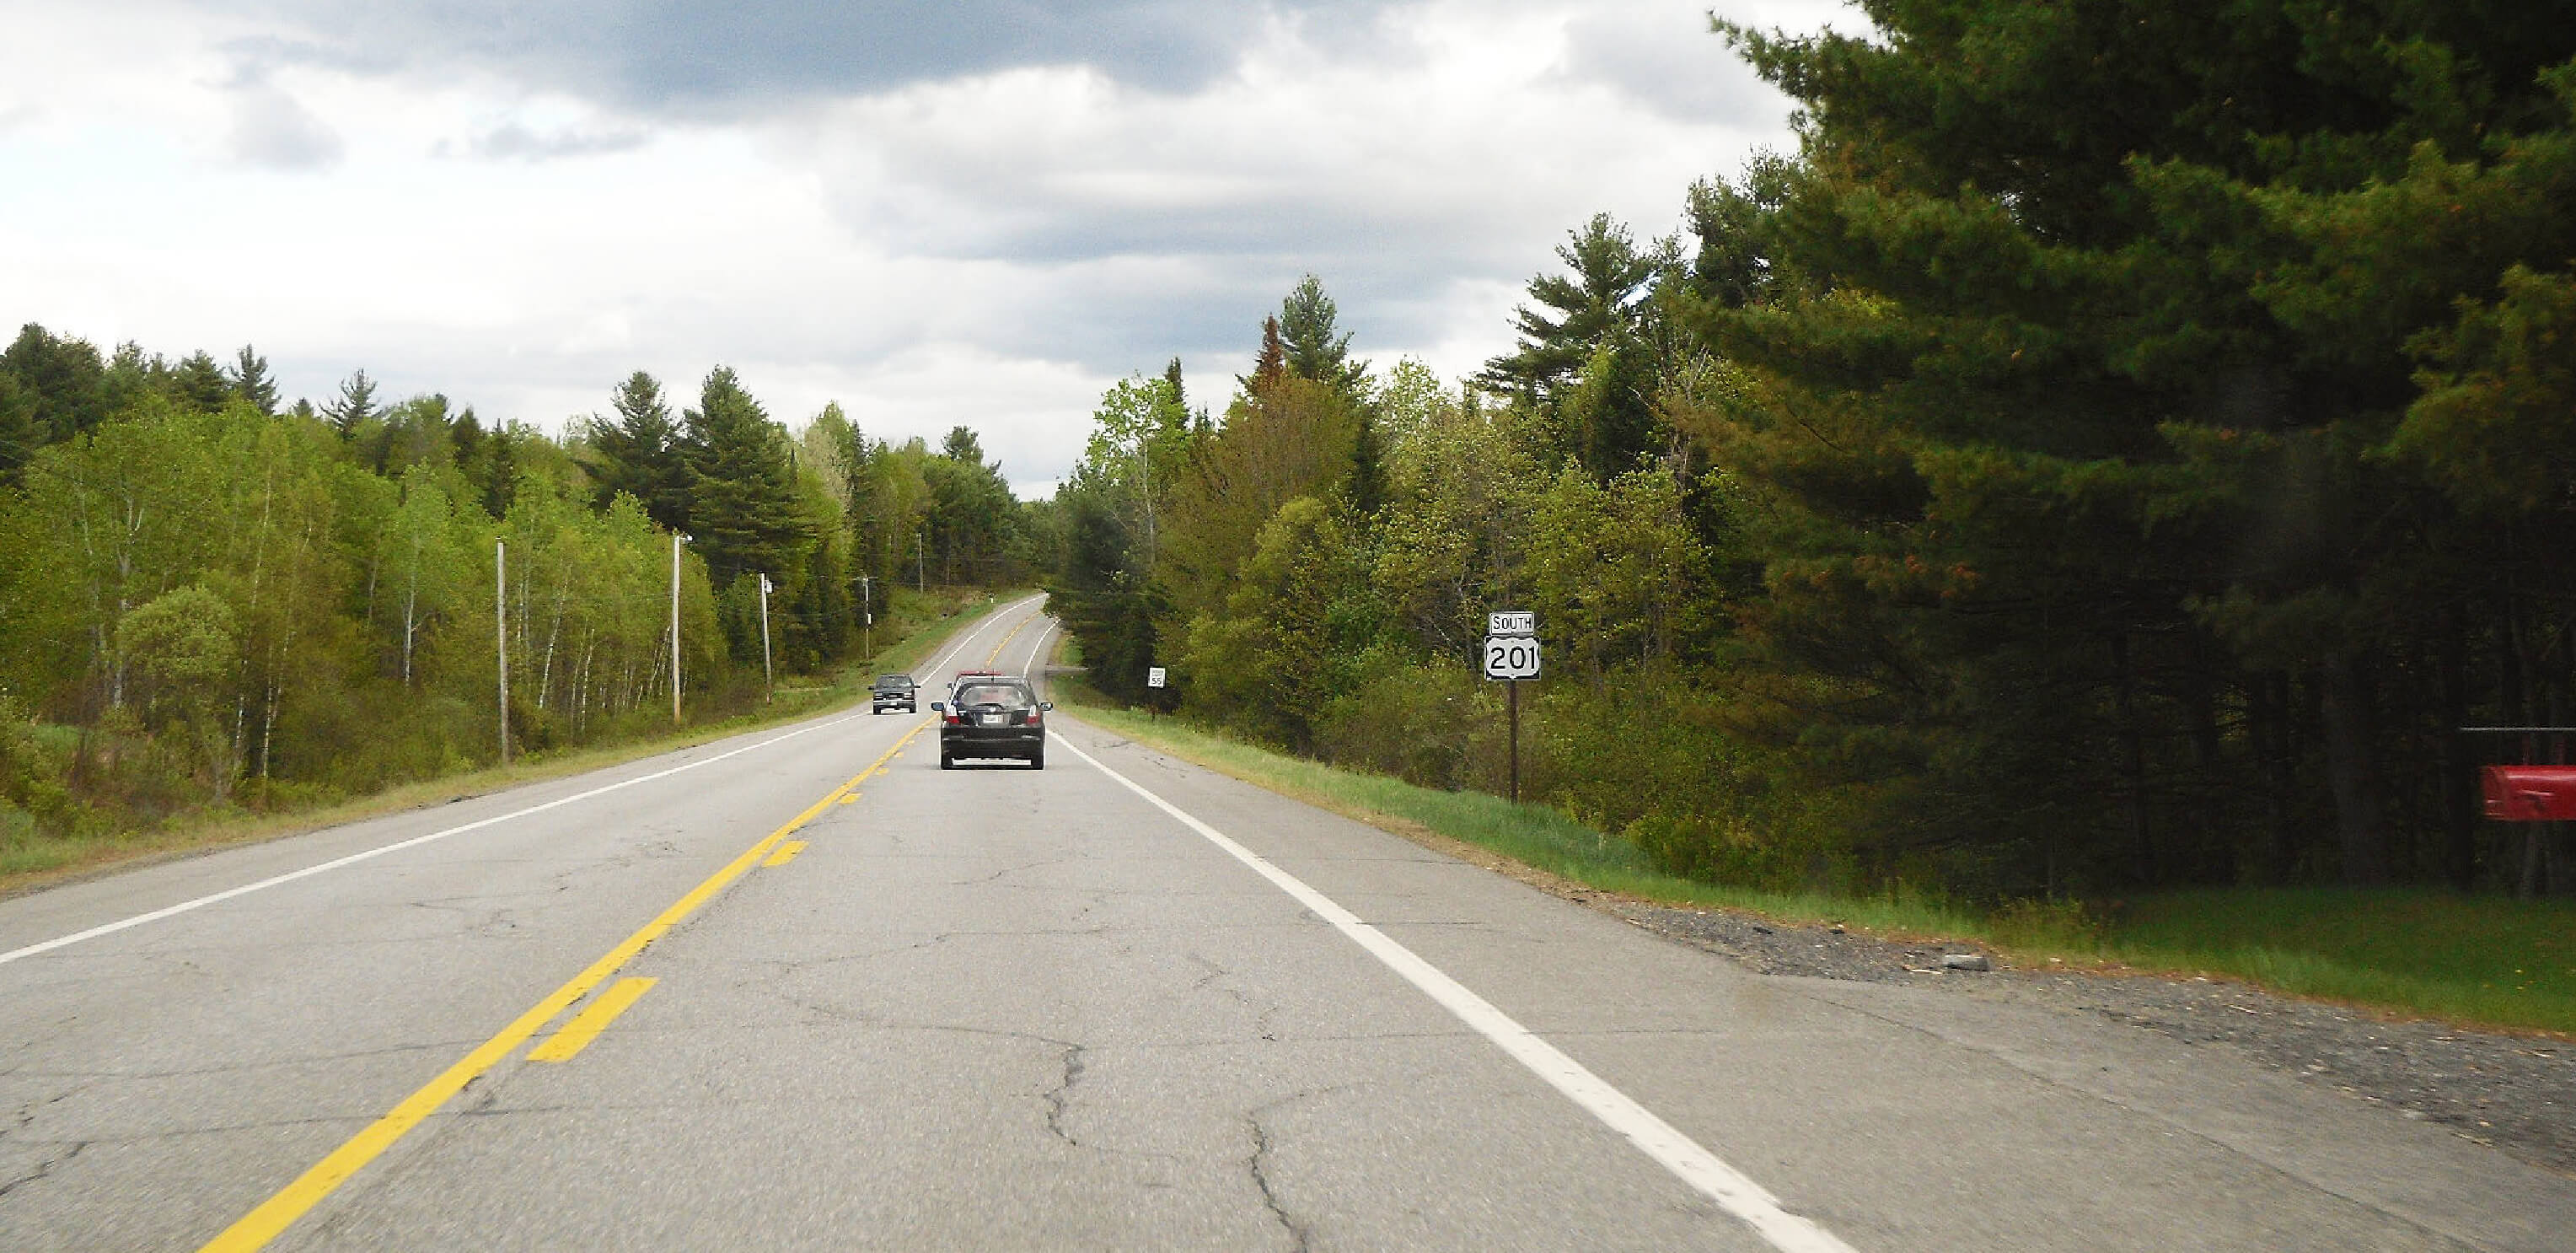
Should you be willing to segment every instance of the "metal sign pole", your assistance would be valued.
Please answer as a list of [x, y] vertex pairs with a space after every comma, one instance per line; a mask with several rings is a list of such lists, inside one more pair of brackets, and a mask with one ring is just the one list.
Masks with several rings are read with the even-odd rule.
[[1515, 804], [1519, 802], [1518, 735], [1518, 721], [1517, 680], [1506, 680], [1507, 701], [1509, 712], [1509, 733], [1510, 755], [1509, 778], [1509, 800]]
[[499, 728], [499, 764], [505, 767], [509, 764], [510, 744], [508, 721], [508, 664], [506, 618], [506, 541], [496, 541], [496, 652], [498, 679]]

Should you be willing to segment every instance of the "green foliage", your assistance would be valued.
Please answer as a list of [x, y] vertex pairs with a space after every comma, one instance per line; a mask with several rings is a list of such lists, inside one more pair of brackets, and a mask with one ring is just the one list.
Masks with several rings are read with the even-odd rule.
[[[926, 449], [871, 450], [843, 472], [904, 512], [859, 517], [726, 369], [713, 374], [686, 431], [672, 424], [649, 375], [632, 375], [612, 398], [627, 422], [580, 431], [570, 448], [521, 423], [486, 424], [434, 392], [381, 407], [364, 372], [352, 376], [326, 418], [305, 406], [280, 416], [264, 360], [245, 348], [228, 370], [201, 352], [172, 363], [128, 343], [103, 364], [88, 346], [29, 327], [0, 362], [0, 432], [16, 475], [0, 482], [0, 864], [25, 870], [84, 840], [231, 807], [256, 811], [305, 805], [472, 767], [497, 755], [502, 720], [517, 751], [543, 753], [667, 728], [671, 719], [672, 536], [647, 510], [672, 507], [699, 529], [678, 570], [680, 661], [687, 716], [702, 720], [764, 700], [758, 571], [771, 575], [769, 648], [784, 675], [834, 666], [858, 643], [854, 539], [912, 530], [930, 511]], [[1021, 515], [978, 450], [976, 463], [941, 469], [978, 493], [951, 501], [957, 525], [1004, 537]], [[918, 626], [920, 612], [891, 611], [879, 586], [882, 641]], [[494, 710], [500, 641], [508, 642], [510, 708]], [[496, 601], [497, 560], [507, 560], [506, 599]]]
[[1189, 715], [1261, 740], [1445, 788], [1499, 788], [1493, 690], [1468, 677], [1487, 611], [1535, 610], [1550, 661], [1523, 706], [1528, 793], [1620, 833], [1665, 870], [1785, 890], [1929, 888], [1956, 901], [2073, 900], [2175, 884], [2418, 881], [2576, 892], [2576, 847], [2563, 832], [2477, 825], [2460, 725], [2576, 719], [2576, 524], [2566, 412], [2576, 397], [2576, 15], [2567, 6], [1873, 0], [1870, 35], [1719, 33], [1801, 105], [1799, 150], [1689, 189], [1692, 240], [1643, 243], [1605, 215], [1573, 230], [1514, 317], [1520, 341], [1460, 395], [1405, 361], [1367, 388], [1346, 384], [1351, 338], [1311, 275], [1281, 306], [1217, 426], [1187, 423], [1178, 390], [1134, 379], [1104, 399], [1090, 458], [1058, 498], [1055, 598], [1108, 694], [1136, 701], [1135, 671], [1169, 664]]

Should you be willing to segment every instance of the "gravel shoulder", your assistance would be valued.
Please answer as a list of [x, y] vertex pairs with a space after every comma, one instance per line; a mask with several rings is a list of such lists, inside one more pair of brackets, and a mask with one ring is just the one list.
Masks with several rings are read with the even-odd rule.
[[2360, 1101], [2388, 1106], [2406, 1118], [2430, 1121], [2529, 1164], [2576, 1176], [2576, 1042], [2554, 1037], [2507, 1034], [2384, 1016], [2352, 1007], [2290, 998], [2230, 980], [2093, 971], [2012, 968], [1990, 955], [1992, 971], [1944, 969], [1943, 958], [1979, 950], [1888, 940], [1827, 927], [1791, 926], [1729, 911], [1669, 907], [1615, 897], [1560, 883], [1540, 885], [1683, 943], [1731, 958], [1760, 973], [1937, 987], [1953, 994], [2036, 1004], [2154, 1031], [2195, 1047], [2222, 1050]]
[[[1731, 910], [1666, 906], [1597, 890], [1397, 817], [1358, 809], [1321, 797], [1303, 797], [1406, 839], [1765, 973], [1936, 987], [1947, 993], [2033, 1004], [2160, 1033], [2193, 1047], [2219, 1050], [2362, 1102], [2387, 1106], [2409, 1120], [2429, 1121], [2527, 1164], [2576, 1178], [2576, 1039], [2476, 1029], [2275, 994], [2234, 980], [2093, 969], [2018, 968], [1977, 947], [1891, 940], [1834, 927], [1790, 925]], [[1989, 971], [1947, 969], [1944, 957], [1971, 953], [1988, 958]]]
[[[2576, 1178], [2576, 1039], [2480, 1030], [2279, 995], [2233, 980], [2086, 969], [2016, 968], [1980, 947], [1891, 940], [1834, 927], [1790, 925], [1731, 910], [1667, 906], [1602, 892], [1388, 815], [1368, 815], [1364, 820], [1415, 842], [1765, 973], [1934, 987], [1952, 994], [2034, 1004], [2157, 1032], [2194, 1047], [2220, 1050], [2363, 1102], [2388, 1106], [2405, 1118], [2430, 1122], [2531, 1165]], [[1991, 970], [1945, 969], [1952, 954], [1984, 956]]]

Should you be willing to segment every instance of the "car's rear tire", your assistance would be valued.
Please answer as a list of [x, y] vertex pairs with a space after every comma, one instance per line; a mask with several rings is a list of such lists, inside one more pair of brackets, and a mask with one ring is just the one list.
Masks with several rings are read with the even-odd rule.
[[939, 763], [940, 768], [944, 770], [955, 769], [954, 758], [944, 753], [940, 756]]
[[1044, 754], [1042, 749], [1030, 753], [1029, 762], [1033, 768], [1042, 770], [1044, 766]]

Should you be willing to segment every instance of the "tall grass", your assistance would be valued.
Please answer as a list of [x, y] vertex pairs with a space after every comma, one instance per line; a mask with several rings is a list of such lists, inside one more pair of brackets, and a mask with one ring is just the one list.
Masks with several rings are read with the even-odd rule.
[[2023, 963], [2235, 977], [2287, 994], [2490, 1027], [2576, 1033], [2576, 902], [2512, 900], [2428, 890], [2214, 889], [2166, 893], [2115, 903], [2019, 902], [1991, 911], [1966, 908], [1932, 893], [1904, 890], [1868, 898], [1757, 891], [1657, 873], [1635, 846], [1540, 805], [1513, 804], [1493, 795], [1422, 788], [1390, 777], [1347, 771], [1229, 739], [1181, 722], [1112, 707], [1076, 677], [1054, 680], [1054, 695], [1083, 719], [1241, 779], [1342, 814], [1398, 829], [1411, 826], [1485, 849], [1578, 885], [1667, 905], [1740, 909], [1792, 924], [1833, 921], [1888, 937], [1974, 942]]

